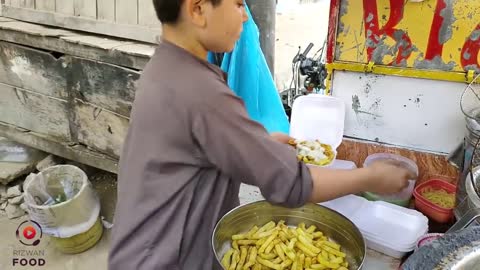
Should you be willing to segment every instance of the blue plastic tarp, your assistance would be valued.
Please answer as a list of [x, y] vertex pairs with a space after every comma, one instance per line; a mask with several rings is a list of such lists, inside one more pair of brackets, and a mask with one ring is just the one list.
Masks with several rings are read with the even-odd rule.
[[[262, 124], [268, 132], [278, 132], [289, 133], [289, 122], [282, 103], [260, 45], [258, 28], [254, 21], [247, 6], [246, 8], [249, 19], [244, 24], [242, 33], [233, 51], [229, 53], [225, 53], [221, 65], [222, 70], [228, 74], [228, 85], [244, 102], [249, 116], [254, 120]], [[215, 59], [213, 53], [209, 53], [208, 60], [213, 64]]]

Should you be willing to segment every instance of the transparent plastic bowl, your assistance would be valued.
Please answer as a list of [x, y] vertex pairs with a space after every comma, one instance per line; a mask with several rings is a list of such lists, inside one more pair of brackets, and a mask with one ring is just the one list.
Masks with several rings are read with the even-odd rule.
[[[413, 180], [409, 180], [409, 185], [404, 189], [398, 193], [388, 195], [378, 194], [370, 192], [363, 192], [362, 196], [371, 201], [384, 201], [405, 207], [408, 207], [414, 191], [416, 180], [412, 179]], [[363, 167], [367, 167], [376, 161], [383, 160], [394, 160], [402, 162], [404, 166], [418, 175], [418, 167], [415, 162], [405, 157], [399, 155], [387, 153], [379, 153], [368, 156], [363, 165]]]

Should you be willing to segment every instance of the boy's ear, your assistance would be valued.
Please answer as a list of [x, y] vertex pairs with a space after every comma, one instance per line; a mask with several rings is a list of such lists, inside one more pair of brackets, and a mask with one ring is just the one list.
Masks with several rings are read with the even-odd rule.
[[198, 26], [203, 28], [206, 24], [206, 17], [207, 5], [212, 3], [206, 0], [185, 0], [184, 5], [185, 3], [185, 11], [188, 18], [193, 24]]

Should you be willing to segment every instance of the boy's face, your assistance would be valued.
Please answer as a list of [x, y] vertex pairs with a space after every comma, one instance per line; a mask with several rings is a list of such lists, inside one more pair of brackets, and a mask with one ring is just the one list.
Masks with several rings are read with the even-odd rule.
[[240, 37], [243, 28], [243, 24], [248, 18], [244, 5], [244, 0], [222, 0], [220, 4], [214, 6], [208, 1], [204, 2], [200, 0], [202, 2], [201, 7], [204, 25], [198, 28], [198, 38], [205, 48], [209, 51], [221, 53], [222, 52], [229, 52], [233, 50], [236, 42]]

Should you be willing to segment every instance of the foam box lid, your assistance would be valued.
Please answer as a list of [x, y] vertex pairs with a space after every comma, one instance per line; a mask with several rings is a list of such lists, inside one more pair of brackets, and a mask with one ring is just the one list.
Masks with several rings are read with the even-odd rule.
[[290, 136], [296, 139], [303, 140], [319, 140], [323, 143], [331, 145], [335, 150], [341, 144], [344, 132], [345, 116], [345, 105], [342, 100], [334, 97], [318, 94], [309, 94], [311, 95], [301, 96], [295, 99], [292, 107], [290, 131]]

